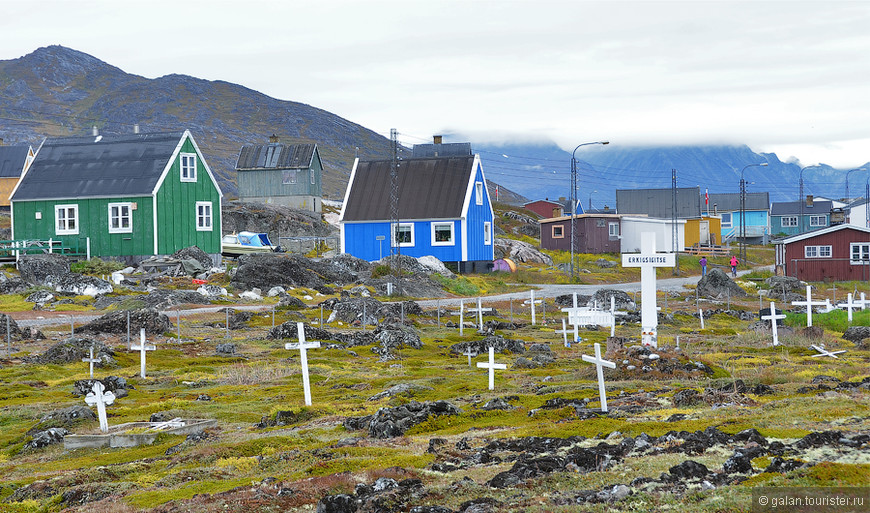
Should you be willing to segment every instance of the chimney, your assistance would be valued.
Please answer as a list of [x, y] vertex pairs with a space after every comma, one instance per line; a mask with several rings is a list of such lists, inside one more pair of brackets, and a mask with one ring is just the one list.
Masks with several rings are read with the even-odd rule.
[[269, 142], [274, 144], [279, 142], [279, 137], [275, 134], [273, 133], [269, 138]]
[[434, 144], [442, 144], [442, 136], [440, 135], [435, 135], [434, 134], [433, 139]]
[[0, 146], [3, 146], [4, 144], [4, 139], [2, 138], [0, 138]]
[[135, 134], [139, 134], [140, 132], [140, 128], [138, 123], [133, 125], [133, 133]]
[[813, 207], [813, 203], [814, 203], [813, 199], [813, 195], [807, 195], [806, 198], [806, 206], [809, 207]]
[[566, 200], [566, 198], [564, 197], [559, 197], [559, 201], [564, 203]]
[[98, 128], [94, 125], [92, 128], [92, 135], [94, 136], [98, 136], [99, 134], [99, 132]]

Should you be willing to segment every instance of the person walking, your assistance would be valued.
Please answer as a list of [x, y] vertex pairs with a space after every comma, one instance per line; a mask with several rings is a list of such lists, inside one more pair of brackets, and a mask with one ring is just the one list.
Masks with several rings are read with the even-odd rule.
[[701, 266], [702, 274], [702, 278], [706, 276], [707, 266], [707, 261], [706, 256], [702, 256], [702, 257], [699, 262]]
[[730, 262], [731, 267], [732, 271], [732, 276], [735, 277], [737, 276], [736, 272], [739, 261], [736, 256], [732, 256]]

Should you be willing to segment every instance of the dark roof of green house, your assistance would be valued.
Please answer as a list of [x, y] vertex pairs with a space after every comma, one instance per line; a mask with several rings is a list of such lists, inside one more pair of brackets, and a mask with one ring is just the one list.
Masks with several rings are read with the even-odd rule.
[[309, 168], [316, 150], [316, 144], [304, 144], [286, 145], [279, 142], [259, 145], [245, 145], [241, 149], [235, 170], [260, 169], [288, 169]]
[[[399, 197], [399, 218], [408, 220], [431, 219], [455, 219], [461, 217], [468, 185], [474, 169], [474, 156], [455, 157], [412, 158], [399, 161], [398, 179]], [[382, 221], [391, 219], [391, 160], [358, 162], [344, 208], [343, 221]]]
[[52, 138], [47, 139], [38, 152], [28, 171], [21, 180], [12, 198], [13, 201], [29, 200], [151, 195], [171, 158], [182, 141], [185, 132], [165, 132], [160, 133]]
[[23, 170], [31, 147], [28, 145], [18, 145], [14, 146], [0, 146], [0, 178], [16, 178], [20, 177]]

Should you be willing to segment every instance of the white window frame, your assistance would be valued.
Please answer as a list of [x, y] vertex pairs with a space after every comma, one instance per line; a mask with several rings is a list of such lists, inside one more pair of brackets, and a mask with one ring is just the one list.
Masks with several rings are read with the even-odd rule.
[[863, 265], [870, 264], [870, 243], [860, 242], [856, 242], [854, 243], [850, 243], [850, 248], [849, 252], [850, 258], [850, 264], [855, 265]]
[[809, 222], [810, 227], [822, 227], [827, 226], [827, 216], [823, 215], [811, 215]]
[[[560, 239], [565, 237], [564, 232], [566, 231], [565, 230], [563, 225], [553, 225], [551, 228], [551, 232], [552, 238], [556, 239]], [[557, 236], [556, 231], [558, 229], [560, 233]]]
[[480, 181], [475, 181], [475, 197], [476, 205], [483, 205], [483, 183]]
[[[195, 202], [195, 213], [196, 231], [213, 231], [214, 224], [213, 221], [213, 206], [212, 202], [204, 201]], [[200, 207], [207, 207], [207, 212], [200, 214]]]
[[781, 227], [798, 227], [798, 216], [781, 216]]
[[[722, 213], [721, 216], [721, 227], [724, 228], [730, 228], [732, 225], [732, 214], [730, 213]], [[727, 217], [727, 222], [726, 220]]]
[[486, 221], [483, 223], [484, 231], [484, 245], [492, 245], [491, 226], [491, 222]]
[[316, 183], [314, 170], [313, 169], [309, 169], [310, 179], [310, 183], [311, 185], [315, 185]]
[[[454, 224], [453, 222], [431, 222], [431, 242], [432, 246], [455, 246]], [[450, 237], [448, 241], [436, 241], [436, 232], [438, 227], [448, 227], [450, 232]]]
[[196, 153], [180, 153], [180, 182], [197, 182], [197, 157]]
[[[132, 233], [133, 229], [132, 220], [132, 202], [108, 203], [108, 229], [109, 233]], [[113, 227], [113, 217], [118, 218], [118, 227]], [[125, 218], [127, 221], [127, 227], [122, 226]], [[113, 209], [117, 209], [118, 211], [117, 215], [113, 215]], [[126, 214], [124, 214], [124, 209], [126, 209]]]
[[[391, 224], [392, 229], [391, 230], [392, 235], [391, 240], [392, 247], [411, 247], [415, 247], [415, 232], [413, 223], [399, 223], [398, 226], [394, 224]], [[396, 239], [396, 232], [397, 230], [405, 227], [409, 228], [410, 236], [410, 242], [404, 242], [397, 244]]]
[[[76, 204], [64, 204], [60, 205], [55, 205], [55, 235], [75, 235], [79, 234], [80, 221], [79, 214], [79, 206]], [[62, 229], [59, 224], [61, 220], [59, 215], [61, 211], [65, 212], [64, 218], [63, 220], [64, 226]], [[73, 228], [69, 228], [71, 218], [73, 221]], [[68, 216], [69, 212], [72, 212], [72, 217]]]
[[608, 233], [610, 238], [617, 238], [620, 236], [619, 229], [619, 223], [617, 222], [609, 222], [608, 227]]
[[805, 254], [805, 258], [831, 258], [832, 254], [832, 245], [816, 245], [814, 246], [804, 246]]

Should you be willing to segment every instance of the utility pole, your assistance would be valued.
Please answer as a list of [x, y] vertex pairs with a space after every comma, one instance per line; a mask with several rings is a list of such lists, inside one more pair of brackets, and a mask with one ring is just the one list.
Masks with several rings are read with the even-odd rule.
[[393, 273], [395, 277], [397, 294], [401, 295], [401, 246], [399, 224], [399, 205], [398, 160], [397, 152], [398, 154], [397, 130], [393, 128], [390, 132], [392, 157], [391, 164], [391, 191], [390, 195], [391, 205], [391, 229], [393, 232]]
[[675, 254], [675, 265], [673, 274], [678, 276], [680, 272], [679, 267], [679, 261], [678, 257], [679, 253], [678, 249], [679, 241], [677, 219], [678, 221], [677, 210], [677, 175], [676, 169], [672, 169], [672, 245], [672, 249]]

